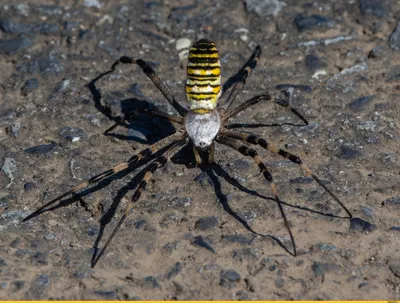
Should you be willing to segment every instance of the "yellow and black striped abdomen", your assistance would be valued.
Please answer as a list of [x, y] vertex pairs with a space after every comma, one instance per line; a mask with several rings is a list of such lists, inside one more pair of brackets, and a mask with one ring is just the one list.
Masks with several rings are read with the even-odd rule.
[[221, 94], [221, 75], [219, 56], [215, 43], [204, 39], [193, 43], [189, 53], [187, 71], [187, 77], [186, 88], [187, 98], [190, 110], [200, 114], [206, 113], [212, 111], [217, 105], [218, 100]]

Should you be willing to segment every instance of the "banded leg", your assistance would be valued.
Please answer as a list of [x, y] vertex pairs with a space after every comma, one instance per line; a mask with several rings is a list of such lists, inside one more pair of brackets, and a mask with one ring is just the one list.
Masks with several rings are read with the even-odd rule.
[[[133, 110], [138, 112], [147, 114], [151, 116], [155, 116], [166, 119], [171, 122], [179, 124], [183, 124], [183, 118], [178, 116], [168, 114], [163, 112], [156, 109], [134, 109], [136, 110]], [[134, 112], [130, 114], [129, 114], [123, 118], [121, 118], [114, 124], [105, 131], [104, 134], [107, 134], [113, 130], [119, 125], [120, 125], [122, 121], [129, 120], [136, 114]]]
[[261, 47], [258, 45], [255, 49], [252, 55], [245, 65], [240, 71], [238, 76], [238, 80], [234, 85], [229, 96], [224, 104], [220, 109], [225, 112], [228, 111], [231, 105], [236, 97], [238, 93], [243, 87], [245, 84], [247, 78], [251, 72], [256, 66], [259, 58], [261, 54]]
[[145, 160], [155, 153], [174, 141], [182, 138], [182, 133], [176, 133], [159, 141], [130, 158], [128, 161], [120, 163], [109, 169], [99, 174], [94, 176], [87, 180], [75, 186], [68, 191], [60, 195], [39, 208], [34, 212], [23, 219], [23, 223], [24, 222], [42, 213], [49, 207], [67, 196], [76, 194], [80, 191], [86, 188], [118, 173], [129, 168], [131, 168], [141, 160]]
[[180, 140], [173, 143], [165, 153], [161, 155], [156, 159], [145, 169], [145, 173], [137, 188], [132, 197], [130, 202], [126, 207], [122, 216], [118, 222], [116, 226], [98, 255], [94, 257], [91, 266], [93, 268], [104, 253], [119, 229], [125, 220], [131, 212], [134, 204], [141, 196], [143, 190], [151, 178], [154, 172], [159, 168], [165, 165], [173, 155], [185, 142], [184, 140]]
[[130, 64], [136, 64], [141, 67], [146, 76], [154, 83], [159, 90], [180, 115], [184, 116], [187, 111], [174, 97], [165, 84], [161, 80], [154, 70], [142, 59], [135, 59], [131, 57], [123, 56], [111, 66], [113, 71], [119, 63]]
[[226, 112], [226, 113], [223, 117], [223, 121], [225, 122], [229, 120], [231, 118], [237, 115], [249, 107], [254, 105], [262, 101], [271, 101], [274, 103], [284, 107], [289, 110], [305, 123], [305, 125], [308, 125], [309, 123], [297, 110], [290, 105], [290, 103], [284, 100], [271, 97], [269, 94], [265, 94], [257, 96], [256, 96], [242, 103], [234, 109], [231, 110]]
[[354, 217], [347, 208], [333, 192], [308, 168], [302, 161], [298, 156], [292, 154], [269, 143], [264, 139], [258, 136], [251, 134], [224, 129], [221, 131], [221, 135], [236, 139], [247, 142], [254, 145], [258, 145], [267, 150], [275, 154], [278, 154], [294, 163], [298, 164], [306, 173], [307, 176], [310, 176], [337, 202], [348, 215], [350, 220]]
[[243, 155], [252, 157], [255, 163], [259, 168], [265, 179], [269, 182], [272, 192], [277, 203], [282, 217], [286, 228], [289, 234], [291, 241], [293, 249], [293, 255], [296, 256], [297, 254], [295, 241], [287, 218], [282, 205], [283, 204], [278, 195], [276, 185], [271, 174], [255, 150], [250, 148], [236, 140], [229, 138], [223, 136], [223, 135], [217, 138], [217, 142], [230, 147], [235, 150], [239, 151]]

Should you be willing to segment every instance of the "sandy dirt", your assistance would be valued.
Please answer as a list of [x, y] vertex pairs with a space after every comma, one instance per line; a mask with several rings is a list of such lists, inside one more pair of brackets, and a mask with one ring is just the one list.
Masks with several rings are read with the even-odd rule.
[[[134, 299], [293, 300], [400, 299], [400, 174], [399, 151], [400, 53], [392, 36], [400, 16], [399, 1], [285, 1], [283, 6], [281, 1], [94, 1], [27, 1], [23, 4], [2, 0], [0, 11], [0, 299]], [[191, 148], [185, 148], [156, 172], [104, 255], [93, 269], [90, 265], [95, 245], [104, 224], [106, 228], [98, 246], [103, 246], [130, 201], [143, 167], [118, 175], [77, 196], [69, 196], [53, 209], [22, 223], [22, 219], [47, 202], [79, 183], [128, 159], [138, 151], [174, 132], [174, 125], [167, 121], [137, 113], [106, 135], [104, 131], [136, 108], [155, 108], [170, 113], [175, 111], [138, 67], [123, 65], [94, 83], [94, 79], [110, 69], [111, 64], [123, 54], [147, 60], [182, 103], [185, 99], [184, 86], [186, 77], [184, 53], [176, 49], [187, 39], [193, 42], [202, 38], [214, 40], [220, 51], [223, 81], [230, 79], [246, 62], [257, 44], [262, 47], [263, 53], [256, 68], [235, 101], [235, 105], [265, 91], [279, 97], [282, 84], [295, 85], [293, 105], [311, 122], [306, 127], [292, 114], [279, 106], [266, 103], [255, 105], [231, 120], [232, 127], [248, 124], [243, 130], [254, 133], [300, 157], [340, 199], [362, 223], [316, 213], [320, 212], [345, 217], [345, 213], [333, 199], [295, 164], [261, 148], [257, 150], [273, 174], [281, 199], [291, 205], [284, 206], [297, 244], [298, 255], [294, 257], [266, 234], [277, 238], [291, 251], [290, 239], [269, 186], [253, 161], [224, 146], [216, 145], [216, 165], [201, 169], [195, 166]]]

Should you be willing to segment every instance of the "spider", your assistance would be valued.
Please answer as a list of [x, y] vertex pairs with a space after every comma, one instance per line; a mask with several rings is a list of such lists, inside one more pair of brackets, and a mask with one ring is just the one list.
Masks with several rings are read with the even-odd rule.
[[183, 106], [177, 101], [153, 69], [144, 60], [123, 56], [115, 62], [108, 73], [113, 72], [118, 64], [137, 64], [150, 79], [173, 107], [178, 112], [179, 116], [165, 113], [155, 109], [147, 110], [143, 109], [139, 111], [166, 119], [178, 125], [173, 134], [164, 138], [134, 155], [128, 161], [120, 163], [109, 169], [77, 185], [49, 202], [24, 219], [26, 221], [46, 211], [50, 206], [68, 196], [78, 194], [90, 186], [98, 183], [123, 171], [145, 165], [144, 174], [118, 223], [97, 256], [92, 257], [92, 268], [104, 253], [124, 221], [131, 212], [133, 205], [140, 197], [143, 190], [155, 171], [166, 164], [173, 155], [185, 145], [189, 144], [193, 146], [194, 157], [197, 165], [214, 163], [214, 153], [215, 143], [219, 143], [235, 150], [245, 156], [252, 158], [254, 162], [270, 185], [274, 199], [277, 203], [291, 242], [293, 256], [297, 255], [295, 240], [272, 176], [255, 149], [248, 146], [254, 145], [281, 156], [300, 166], [305, 172], [307, 176], [311, 176], [344, 210], [347, 214], [349, 219], [353, 218], [352, 214], [333, 192], [308, 168], [299, 157], [273, 145], [263, 138], [251, 133], [230, 130], [225, 126], [229, 120], [251, 106], [264, 101], [272, 102], [289, 110], [308, 126], [308, 121], [286, 100], [275, 98], [266, 93], [256, 96], [241, 103], [237, 107], [231, 108], [235, 98], [245, 84], [247, 78], [256, 65], [261, 53], [261, 47], [257, 46], [249, 60], [238, 73], [238, 80], [233, 84], [230, 94], [222, 106], [217, 106], [222, 92], [219, 54], [214, 42], [203, 39], [196, 42], [191, 46], [188, 58], [186, 90], [187, 105]]

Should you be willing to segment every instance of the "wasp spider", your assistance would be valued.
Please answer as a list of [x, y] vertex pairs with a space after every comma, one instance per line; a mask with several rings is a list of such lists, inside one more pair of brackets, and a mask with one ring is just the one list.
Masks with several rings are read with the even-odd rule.
[[83, 190], [123, 171], [146, 165], [143, 178], [139, 183], [119, 222], [98, 254], [96, 251], [91, 261], [93, 268], [110, 243], [118, 230], [132, 209], [133, 203], [139, 199], [143, 190], [155, 171], [166, 164], [171, 157], [183, 146], [189, 144], [193, 146], [194, 157], [198, 166], [204, 162], [210, 164], [214, 162], [214, 144], [218, 143], [233, 149], [245, 156], [251, 157], [269, 183], [276, 202], [291, 240], [292, 250], [291, 254], [296, 256], [296, 244], [276, 187], [271, 174], [259, 155], [250, 145], [258, 146], [293, 162], [298, 165], [321, 186], [326, 190], [329, 194], [345, 211], [351, 220], [352, 214], [338, 198], [303, 162], [299, 157], [273, 145], [266, 140], [254, 134], [231, 130], [224, 127], [230, 119], [246, 109], [260, 102], [268, 101], [287, 108], [307, 125], [307, 120], [285, 100], [275, 98], [267, 94], [261, 94], [241, 103], [237, 107], [231, 108], [233, 101], [244, 85], [248, 76], [255, 67], [262, 50], [258, 45], [252, 55], [243, 68], [238, 73], [238, 79], [232, 87], [230, 94], [223, 105], [218, 107], [218, 102], [222, 92], [221, 81], [221, 69], [218, 51], [214, 42], [202, 39], [196, 42], [191, 46], [188, 59], [186, 89], [187, 105], [182, 106], [174, 97], [152, 68], [143, 60], [124, 56], [114, 63], [110, 71], [101, 75], [113, 72], [119, 63], [137, 64], [157, 87], [167, 100], [175, 109], [179, 115], [171, 115], [155, 110], [142, 110], [146, 113], [167, 119], [177, 125], [175, 133], [157, 142], [133, 156], [126, 162], [121, 163], [81, 183], [44, 205], [25, 219], [27, 220], [49, 210], [50, 206], [70, 195], [78, 194]]

